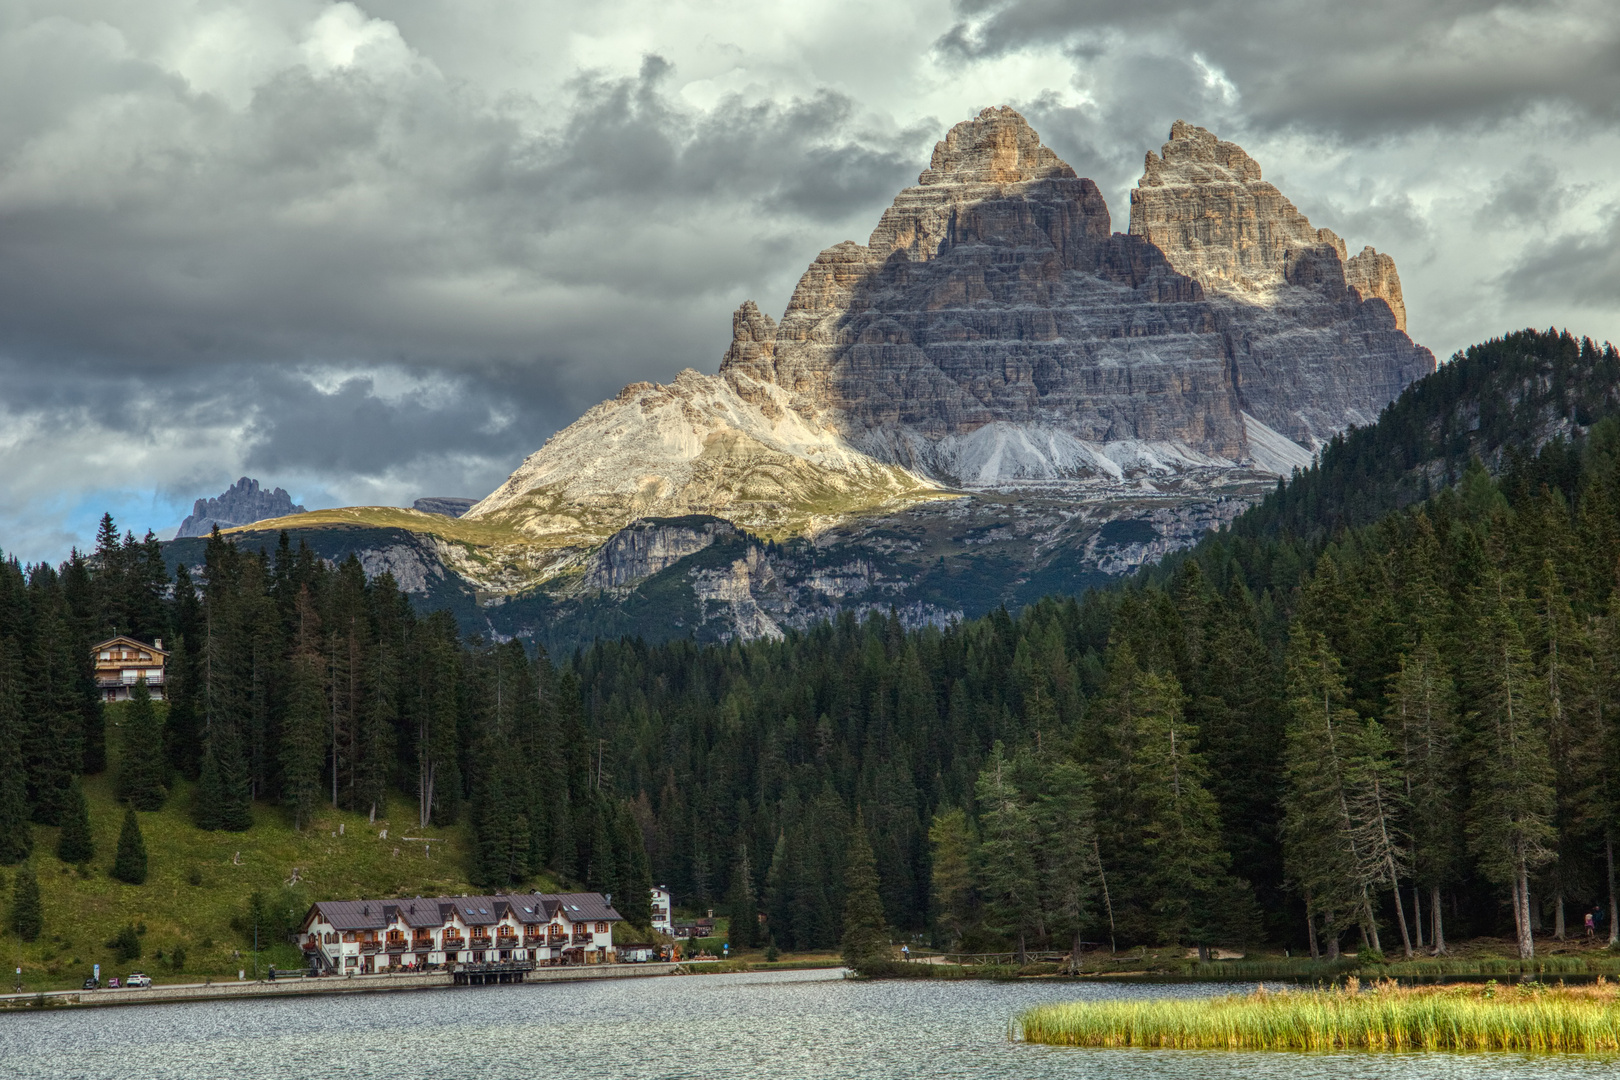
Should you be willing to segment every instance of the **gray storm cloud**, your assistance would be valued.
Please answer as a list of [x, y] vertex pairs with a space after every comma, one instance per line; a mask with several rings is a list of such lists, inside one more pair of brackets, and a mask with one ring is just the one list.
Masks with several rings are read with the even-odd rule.
[[910, 3], [759, 6], [721, 18], [704, 5], [623, 1], [592, 5], [281, 0], [0, 3], [0, 550], [56, 559], [87, 537], [102, 504], [124, 507], [131, 526], [171, 527], [188, 503], [249, 471], [306, 502], [406, 502], [422, 494], [482, 495], [549, 434], [625, 382], [718, 363], [734, 306], [748, 296], [775, 312], [817, 250], [867, 233], [897, 188], [913, 181], [944, 127], [990, 103], [1015, 103], [1062, 156], [1101, 184], [1123, 229], [1126, 191], [1175, 118], [1186, 117], [1241, 141], [1315, 221], [1397, 255], [1416, 336], [1440, 353], [1525, 323], [1620, 337], [1613, 206], [1620, 205], [1620, 30], [1601, 4], [1234, 3]]

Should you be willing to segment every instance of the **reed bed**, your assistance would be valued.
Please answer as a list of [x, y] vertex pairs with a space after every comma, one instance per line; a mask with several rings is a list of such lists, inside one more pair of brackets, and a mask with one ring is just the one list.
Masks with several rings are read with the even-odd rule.
[[1364, 988], [1353, 977], [1341, 988], [1270, 992], [1262, 988], [1251, 994], [1198, 999], [1155, 999], [1064, 1003], [1033, 1008], [1019, 1018], [1025, 1041], [1067, 1046], [1324, 1051], [1355, 1049], [1399, 1051], [1495, 1051], [1599, 1054], [1620, 1052], [1620, 987], [1606, 982], [1577, 987], [1549, 987], [1542, 984], [1404, 987], [1387, 980]]

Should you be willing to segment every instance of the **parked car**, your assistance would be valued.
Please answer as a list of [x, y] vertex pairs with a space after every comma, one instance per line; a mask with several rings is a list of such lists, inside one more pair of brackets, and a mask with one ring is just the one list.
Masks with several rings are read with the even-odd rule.
[[82, 990], [93, 990], [99, 988], [99, 981], [93, 977], [86, 978], [82, 985]]
[[125, 986], [129, 988], [144, 988], [149, 987], [153, 984], [151, 978], [143, 973], [136, 972], [130, 974], [125, 981]]

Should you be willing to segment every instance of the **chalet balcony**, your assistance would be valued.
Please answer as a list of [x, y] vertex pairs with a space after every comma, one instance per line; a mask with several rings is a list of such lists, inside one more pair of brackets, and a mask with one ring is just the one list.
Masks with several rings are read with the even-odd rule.
[[470, 940], [469, 947], [475, 950], [489, 950], [495, 947], [493, 939], [486, 937], [475, 937]]
[[498, 935], [495, 940], [497, 948], [506, 949], [519, 947], [520, 939], [515, 935]]
[[409, 947], [408, 943], [402, 940], [390, 941], [386, 944], [386, 951], [390, 954], [402, 954], [408, 951]]
[[446, 951], [458, 951], [466, 948], [467, 944], [464, 938], [446, 935], [443, 939], [443, 949]]
[[359, 945], [359, 952], [364, 955], [372, 955], [381, 951], [382, 946], [380, 942], [371, 941], [369, 942], [361, 942]]

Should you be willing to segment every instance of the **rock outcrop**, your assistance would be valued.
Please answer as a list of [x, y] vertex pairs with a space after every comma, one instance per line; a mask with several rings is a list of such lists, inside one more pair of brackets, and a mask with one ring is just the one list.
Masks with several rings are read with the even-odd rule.
[[453, 497], [425, 497], [414, 500], [412, 508], [423, 513], [435, 514], [452, 518], [459, 518], [479, 500], [471, 498]]
[[279, 487], [271, 491], [262, 490], [258, 480], [242, 477], [218, 497], [195, 500], [193, 512], [180, 524], [176, 538], [208, 536], [216, 525], [222, 530], [273, 518], [306, 512], [303, 506], [294, 504], [288, 492]]

